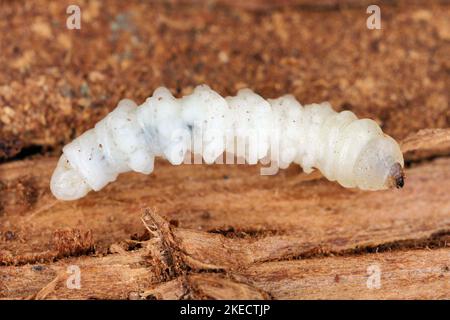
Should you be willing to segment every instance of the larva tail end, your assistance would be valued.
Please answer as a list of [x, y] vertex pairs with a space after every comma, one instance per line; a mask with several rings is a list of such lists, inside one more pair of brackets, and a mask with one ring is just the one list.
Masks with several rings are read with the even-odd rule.
[[91, 189], [84, 180], [78, 173], [71, 165], [64, 154], [63, 154], [60, 159], [56, 168], [51, 178], [50, 187], [51, 191], [56, 198], [60, 200], [76, 200], [81, 198], [85, 196]]
[[404, 171], [400, 163], [396, 162], [391, 168], [389, 176], [389, 185], [390, 187], [401, 188], [404, 186], [405, 176]]

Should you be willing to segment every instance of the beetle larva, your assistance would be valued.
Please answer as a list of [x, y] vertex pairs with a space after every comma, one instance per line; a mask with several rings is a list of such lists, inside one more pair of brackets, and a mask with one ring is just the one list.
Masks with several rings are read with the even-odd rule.
[[[299, 163], [307, 174], [315, 168], [319, 169], [326, 178], [348, 188], [357, 187], [364, 190], [377, 190], [403, 186], [403, 156], [395, 140], [384, 134], [376, 122], [368, 119], [359, 119], [350, 111], [335, 112], [328, 103], [316, 104], [302, 106], [291, 94], [279, 98], [266, 100], [249, 89], [241, 89], [236, 96], [223, 98], [205, 84], [195, 88], [192, 94], [176, 99], [167, 88], [158, 88], [140, 107], [130, 100], [120, 100], [118, 107], [90, 129], [63, 148], [63, 152], [51, 180], [51, 191], [58, 199], [69, 200], [79, 199], [92, 190], [98, 191], [123, 172], [134, 171], [148, 174], [152, 172], [156, 155], [164, 157], [173, 164], [181, 164], [187, 152], [200, 153], [206, 163], [212, 163], [226, 151], [244, 156], [248, 163], [253, 164], [266, 157], [276, 155], [280, 167], [286, 167], [292, 162]], [[244, 153], [239, 153], [231, 142], [243, 141]], [[199, 140], [202, 147], [199, 152], [192, 145]], [[278, 139], [277, 149], [273, 147], [275, 139]]]

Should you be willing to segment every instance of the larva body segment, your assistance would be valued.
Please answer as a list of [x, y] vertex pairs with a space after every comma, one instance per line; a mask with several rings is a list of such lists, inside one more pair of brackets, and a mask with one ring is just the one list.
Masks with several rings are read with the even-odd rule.
[[298, 152], [298, 145], [300, 141], [298, 136], [302, 126], [300, 119], [302, 119], [303, 109], [299, 102], [291, 95], [286, 95], [277, 99], [267, 99], [272, 108], [273, 115], [272, 126], [275, 132], [280, 132], [279, 148], [271, 148], [271, 152], [274, 157], [279, 160], [279, 167], [283, 169], [288, 167], [290, 163], [294, 161]]
[[63, 148], [63, 153], [51, 179], [51, 190], [58, 199], [71, 200], [81, 198], [91, 190], [97, 191], [116, 179], [121, 172], [134, 171], [148, 174], [153, 171], [155, 156], [164, 157], [173, 164], [181, 164], [189, 151], [201, 155], [206, 163], [213, 163], [224, 151], [243, 156], [249, 164], [255, 164], [261, 159], [269, 157], [283, 169], [292, 162], [299, 163], [307, 174], [317, 167], [327, 179], [349, 188], [357, 187], [364, 190], [379, 190], [403, 185], [403, 156], [397, 143], [383, 132], [374, 121], [367, 119], [358, 119], [351, 111], [335, 112], [328, 103], [307, 105], [303, 107], [292, 95], [266, 100], [249, 89], [240, 90], [236, 96], [223, 98], [204, 84], [195, 88], [192, 94], [176, 99], [167, 88], [158, 88], [140, 107], [130, 100], [121, 100], [116, 109], [90, 129]]

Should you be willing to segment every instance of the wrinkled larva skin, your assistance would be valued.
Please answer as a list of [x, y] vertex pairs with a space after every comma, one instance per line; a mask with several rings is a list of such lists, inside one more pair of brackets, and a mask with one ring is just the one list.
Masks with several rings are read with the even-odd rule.
[[[140, 107], [130, 100], [122, 100], [116, 109], [90, 129], [63, 148], [63, 153], [53, 174], [50, 187], [54, 195], [60, 200], [74, 200], [83, 197], [91, 190], [97, 191], [116, 179], [121, 172], [134, 171], [148, 174], [153, 171], [155, 156], [164, 157], [173, 164], [181, 164], [187, 152], [200, 153], [206, 163], [213, 163], [224, 151], [244, 155], [247, 163], [254, 164], [268, 156], [277, 160], [279, 167], [285, 168], [292, 162], [299, 164], [307, 174], [318, 168], [326, 178], [348, 188], [356, 187], [365, 190], [380, 190], [403, 185], [403, 156], [397, 143], [390, 137], [384, 134], [378, 125], [370, 119], [358, 119], [351, 111], [335, 112], [328, 103], [316, 104], [303, 106], [291, 95], [266, 100], [249, 89], [240, 90], [236, 96], [223, 98], [205, 84], [196, 88], [192, 94], [176, 99], [167, 88], [158, 88]], [[201, 149], [195, 148], [195, 141], [200, 141]], [[236, 146], [235, 141], [244, 141]], [[241, 146], [245, 153], [239, 153]]]

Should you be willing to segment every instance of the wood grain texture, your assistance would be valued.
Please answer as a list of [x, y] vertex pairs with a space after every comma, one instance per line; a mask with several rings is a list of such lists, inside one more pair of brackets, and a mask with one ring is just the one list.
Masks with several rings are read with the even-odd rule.
[[[440, 158], [413, 166], [406, 170], [407, 184], [404, 189], [370, 193], [342, 188], [315, 175], [306, 176], [293, 167], [274, 176], [259, 176], [258, 167], [242, 166], [172, 166], [160, 160], [153, 176], [128, 174], [98, 193], [91, 193], [85, 199], [74, 202], [61, 202], [52, 199], [48, 189], [48, 180], [57, 159], [42, 158], [30, 161], [19, 161], [0, 165], [0, 176], [2, 183], [2, 213], [0, 217], [0, 273], [2, 298], [50, 298], [204, 299], [237, 298], [241, 299], [382, 298], [449, 299], [448, 281], [450, 230], [450, 158]], [[66, 270], [68, 265], [78, 265], [83, 275], [83, 289], [69, 291], [65, 285], [68, 277]], [[382, 270], [382, 288], [374, 290], [363, 286], [368, 277], [366, 269], [374, 264]], [[420, 149], [425, 141], [439, 141], [443, 134], [438, 130], [408, 138], [411, 148]]]
[[[150, 207], [181, 227], [192, 228], [225, 234], [230, 237], [265, 239], [270, 243], [283, 242], [294, 244], [287, 249], [293, 255], [300, 255], [313, 248], [335, 251], [364, 246], [374, 246], [399, 240], [429, 238], [435, 233], [450, 229], [450, 204], [448, 193], [450, 186], [450, 159], [441, 159], [406, 170], [407, 184], [403, 191], [394, 190], [372, 193], [346, 189], [323, 179], [305, 181], [306, 176], [297, 172], [298, 168], [291, 168], [276, 175], [267, 177], [260, 176], [257, 168], [242, 166], [186, 166], [175, 167], [163, 162], [158, 163], [154, 174], [149, 176], [134, 174], [128, 174], [98, 193], [91, 193], [84, 199], [74, 202], [62, 202], [54, 200], [48, 189], [49, 176], [56, 162], [54, 158], [5, 164], [0, 167], [0, 175], [4, 185], [2, 196], [3, 211], [0, 217], [2, 264], [9, 264], [51, 260], [64, 254], [55, 242], [55, 234], [61, 232], [81, 234], [91, 231], [94, 243], [80, 246], [81, 253], [94, 246], [97, 253], [105, 253], [114, 242], [129, 239], [134, 234], [141, 234], [144, 230], [140, 217], [143, 208]], [[284, 253], [277, 248], [274, 252], [261, 253], [260, 259], [270, 259]]]
[[[229, 0], [206, 1], [109, 1], [107, 7], [102, 1], [79, 1], [83, 13], [82, 30], [69, 31], [64, 27], [66, 6], [72, 2], [2, 2], [0, 13], [0, 29], [8, 29], [0, 37], [0, 159], [10, 159], [0, 165], [0, 299], [433, 299], [450, 299], [450, 122], [449, 93], [450, 7], [448, 1], [381, 1], [382, 30], [366, 30], [366, 1], [256, 0], [238, 2]], [[328, 100], [339, 110], [347, 109], [378, 122], [386, 133], [401, 141], [407, 165], [405, 189], [375, 192], [344, 189], [318, 174], [304, 175], [296, 165], [273, 176], [260, 176], [260, 166], [189, 165], [175, 166], [159, 160], [150, 176], [128, 172], [104, 189], [72, 203], [54, 200], [48, 186], [61, 146], [89, 128], [126, 96], [142, 103], [158, 85], [168, 86], [175, 95], [188, 94], [198, 83], [206, 83], [225, 96], [247, 86], [268, 98], [292, 92], [303, 104]], [[81, 270], [81, 289], [68, 289], [72, 265]], [[380, 288], [368, 288], [372, 267], [380, 271]]]
[[[89, 298], [168, 299], [374, 299], [450, 299], [450, 250], [444, 245], [442, 249], [402, 251], [318, 258], [294, 259], [283, 257], [276, 261], [258, 262], [248, 258], [252, 253], [240, 238], [227, 239], [222, 235], [176, 228], [154, 212], [148, 211], [142, 218], [149, 230], [157, 230], [149, 240], [140, 242], [141, 248], [131, 251], [119, 250], [104, 257], [86, 257], [72, 258], [45, 265], [8, 266], [0, 269], [2, 297], [39, 299], [66, 298], [84, 299]], [[67, 268], [73, 265], [79, 266], [81, 288], [71, 290], [66, 284], [69, 276]], [[369, 270], [375, 266], [379, 272], [379, 282], [375, 288], [372, 284], [373, 273]], [[199, 243], [208, 250], [198, 250]]]

